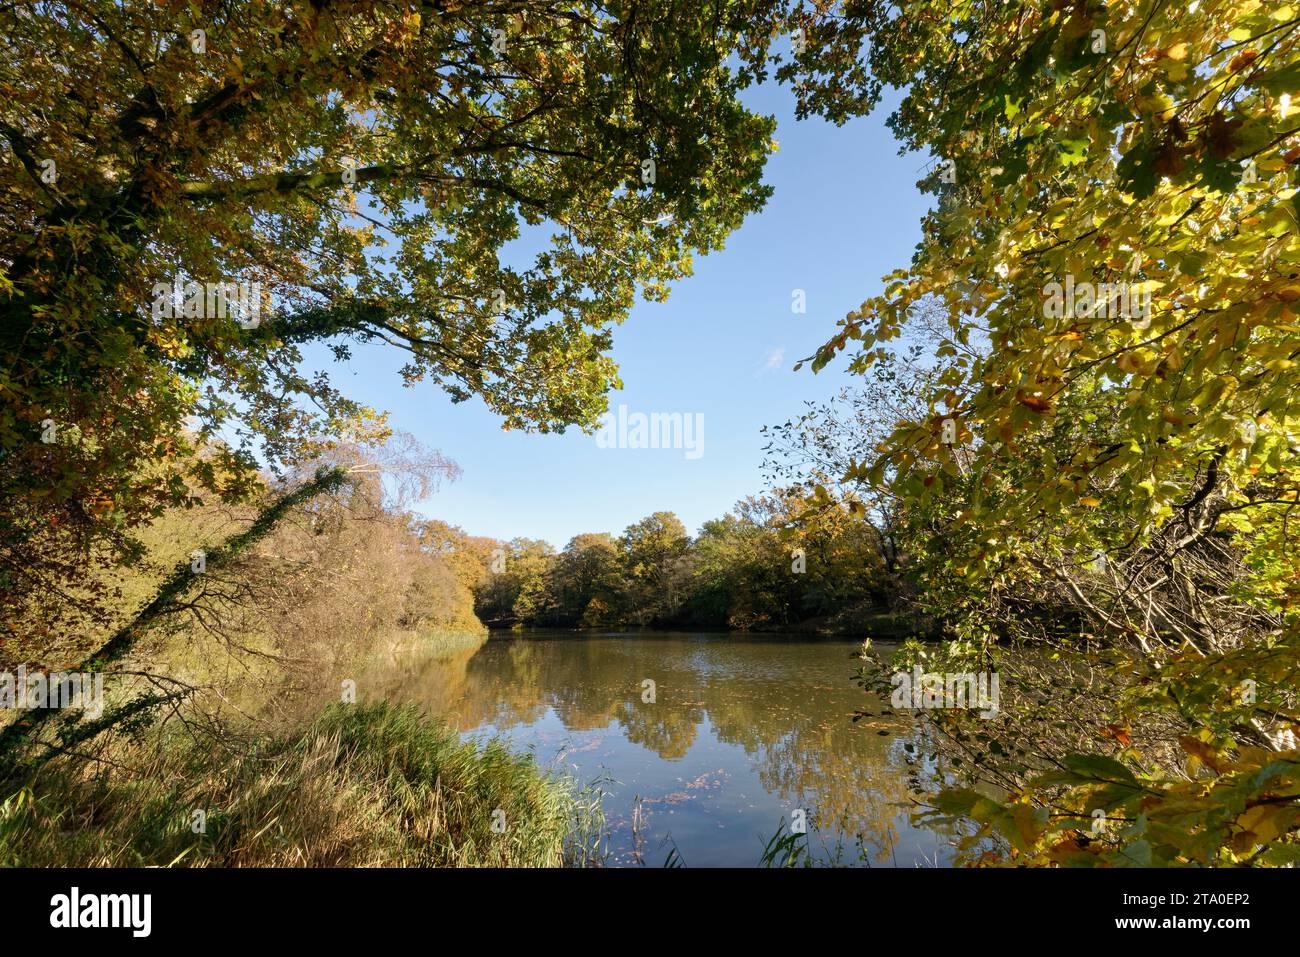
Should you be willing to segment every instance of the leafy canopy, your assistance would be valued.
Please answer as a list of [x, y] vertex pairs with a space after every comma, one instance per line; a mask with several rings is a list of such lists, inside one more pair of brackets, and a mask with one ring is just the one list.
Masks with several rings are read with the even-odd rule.
[[[761, 177], [775, 123], [741, 105], [740, 91], [771, 74], [798, 84], [802, 112], [832, 109], [839, 120], [871, 100], [874, 88], [853, 61], [862, 25], [840, 24], [823, 8], [782, 2], [640, 3], [539, 0], [140, 2], [25, 2], [0, 9], [0, 353], [0, 499], [6, 502], [2, 536], [10, 577], [37, 561], [33, 538], [57, 523], [90, 539], [108, 537], [204, 490], [234, 499], [251, 493], [256, 452], [270, 466], [309, 460], [342, 436], [363, 440], [384, 434], [383, 419], [302, 366], [303, 346], [326, 342], [342, 360], [355, 342], [383, 341], [406, 353], [405, 381], [431, 380], [459, 401], [477, 395], [511, 427], [547, 430], [594, 424], [618, 378], [609, 353], [612, 327], [625, 317], [637, 293], [656, 300], [768, 198]], [[158, 286], [190, 282], [259, 284], [263, 309], [257, 325], [192, 298], [173, 310]], [[778, 39], [797, 23], [824, 23], [841, 38], [796, 63]], [[849, 105], [827, 96], [830, 75], [844, 75]]]
[[[1128, 650], [1114, 671], [1121, 721], [1166, 712], [1163, 750], [1129, 741], [1127, 724], [1110, 730], [1112, 750], [1128, 776], [1125, 786], [1100, 784], [1086, 756], [1057, 756], [1054, 772], [1032, 778], [1003, 810], [978, 795], [951, 803], [1012, 838], [1013, 849], [1060, 861], [1283, 861], [1277, 842], [1292, 844], [1300, 782], [1291, 750], [1296, 726], [1296, 509], [1300, 259], [1296, 169], [1300, 159], [1300, 4], [1254, 0], [1060, 0], [1006, 3], [923, 1], [879, 5], [869, 60], [875, 76], [908, 91], [889, 123], [907, 148], [931, 150], [935, 168], [923, 185], [937, 196], [914, 259], [842, 322], [840, 331], [812, 360], [816, 368], [847, 350], [851, 369], [867, 375], [905, 334], [914, 311], [939, 304], [949, 324], [922, 416], [902, 420], [871, 454], [848, 463], [844, 481], [888, 488], [926, 544], [918, 563], [966, 637], [988, 641], [1015, 630], [1042, 629], [1041, 614], [1069, 611], [1055, 626], [1095, 635]], [[1125, 826], [1102, 841], [1057, 843], [1099, 806], [1118, 810]], [[1032, 808], [1049, 805], [1067, 817], [1033, 817]], [[1258, 684], [1258, 699], [1239, 690], [1245, 680]]]

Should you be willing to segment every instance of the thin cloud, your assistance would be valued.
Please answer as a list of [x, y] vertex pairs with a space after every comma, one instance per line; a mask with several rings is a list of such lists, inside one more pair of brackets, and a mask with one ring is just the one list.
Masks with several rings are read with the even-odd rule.
[[785, 354], [785, 346], [779, 346], [768, 350], [765, 356], [763, 363], [755, 373], [756, 378], [770, 373], [780, 368], [784, 362]]

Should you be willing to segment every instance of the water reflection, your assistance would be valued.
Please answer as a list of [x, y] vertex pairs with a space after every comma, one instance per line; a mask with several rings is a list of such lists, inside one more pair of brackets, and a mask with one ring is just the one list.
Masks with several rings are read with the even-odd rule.
[[[904, 812], [925, 778], [906, 749], [913, 728], [903, 715], [852, 722], [852, 713], [868, 702], [851, 680], [856, 644], [728, 635], [659, 633], [603, 634], [530, 633], [527, 637], [495, 637], [481, 646], [431, 656], [409, 648], [382, 661], [359, 685], [365, 696], [416, 702], [471, 735], [498, 734], [588, 781], [605, 774], [611, 793], [604, 804], [612, 829], [612, 863], [635, 863], [640, 849], [647, 863], [663, 863], [665, 848], [676, 848], [686, 865], [755, 865], [767, 840], [796, 808], [808, 813], [810, 849], [823, 858], [839, 854], [840, 863], [910, 865], [945, 861], [943, 836], [911, 829]], [[654, 702], [643, 700], [646, 678], [654, 682]]]

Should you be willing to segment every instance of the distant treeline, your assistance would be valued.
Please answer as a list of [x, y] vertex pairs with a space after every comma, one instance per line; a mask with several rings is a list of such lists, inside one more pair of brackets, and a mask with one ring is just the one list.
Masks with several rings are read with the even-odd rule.
[[797, 626], [850, 631], [855, 624], [890, 610], [899, 594], [898, 578], [877, 531], [835, 503], [821, 506], [794, 494], [773, 493], [742, 500], [729, 515], [707, 522], [693, 538], [673, 512], [658, 511], [629, 526], [620, 535], [589, 533], [574, 536], [560, 553], [545, 541], [521, 538], [506, 542], [472, 536], [436, 520], [419, 524], [427, 548], [444, 553], [449, 562], [478, 564], [481, 573], [474, 591], [476, 615], [494, 627], [518, 625], [599, 628], [630, 626], [661, 627], [708, 627], [758, 630]]

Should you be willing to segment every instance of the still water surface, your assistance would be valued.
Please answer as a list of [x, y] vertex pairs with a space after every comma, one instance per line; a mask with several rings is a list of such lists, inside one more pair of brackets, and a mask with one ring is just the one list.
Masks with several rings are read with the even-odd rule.
[[[585, 633], [530, 631], [524, 635], [496, 634], [478, 648], [438, 655], [407, 648], [381, 662], [379, 677], [362, 683], [369, 695], [417, 703], [476, 739], [503, 737], [514, 749], [531, 750], [541, 764], [603, 788], [611, 866], [662, 866], [674, 849], [685, 866], [754, 866], [768, 840], [801, 809], [808, 820], [807, 849], [819, 861], [862, 866], [934, 866], [947, 862], [946, 838], [909, 825], [906, 806], [925, 791], [925, 776], [908, 751], [914, 728], [906, 715], [880, 715], [881, 703], [853, 684], [858, 642], [781, 636], [693, 633]], [[853, 722], [854, 712], [865, 707], [877, 715]]]

